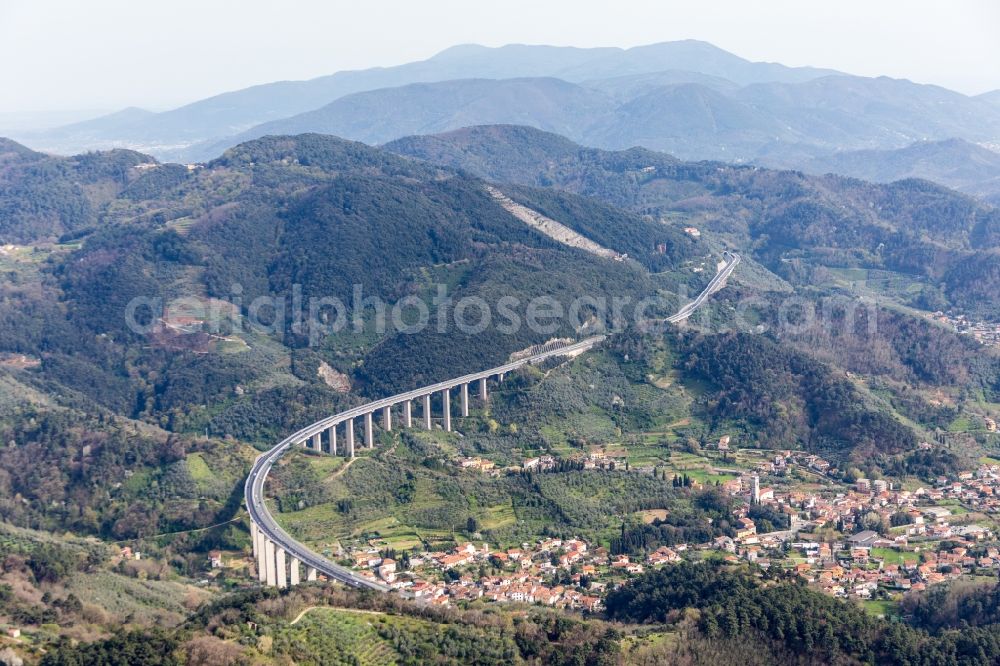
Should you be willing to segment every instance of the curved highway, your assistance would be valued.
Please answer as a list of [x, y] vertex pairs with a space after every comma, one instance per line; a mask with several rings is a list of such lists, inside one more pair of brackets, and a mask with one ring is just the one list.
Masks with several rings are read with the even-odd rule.
[[585, 350], [604, 340], [606, 336], [598, 335], [573, 344], [550, 350], [485, 371], [474, 373], [375, 401], [350, 409], [307, 426], [286, 438], [273, 448], [257, 458], [245, 483], [245, 499], [251, 519], [264, 534], [270, 540], [307, 566], [315, 568], [318, 572], [349, 585], [387, 591], [388, 587], [364, 577], [317, 554], [295, 540], [278, 525], [264, 503], [264, 483], [274, 462], [295, 445], [303, 442], [332, 425], [397, 404], [458, 386], [512, 371], [531, 363], [537, 363], [547, 358]]
[[694, 300], [683, 307], [676, 313], [664, 319], [665, 322], [675, 323], [688, 318], [697, 308], [701, 306], [710, 295], [721, 289], [725, 281], [741, 261], [741, 256], [737, 253], [725, 251], [723, 256], [727, 258], [726, 265], [715, 275], [706, 287]]
[[[245, 500], [251, 520], [265, 537], [303, 564], [332, 579], [354, 587], [361, 587], [389, 592], [389, 587], [342, 566], [312, 551], [286, 533], [276, 522], [266, 506], [264, 499], [264, 486], [272, 465], [292, 447], [302, 443], [333, 425], [398, 404], [417, 399], [430, 394], [506, 373], [530, 364], [535, 364], [548, 358], [587, 350], [606, 338], [602, 335], [597, 335], [573, 344], [546, 351], [488, 370], [466, 375], [364, 404], [318, 421], [288, 436], [271, 449], [257, 457], [245, 483]], [[719, 289], [741, 259], [738, 254], [726, 253], [729, 258], [726, 265], [713, 278], [699, 296], [665, 321], [676, 322], [685, 319], [713, 293]]]

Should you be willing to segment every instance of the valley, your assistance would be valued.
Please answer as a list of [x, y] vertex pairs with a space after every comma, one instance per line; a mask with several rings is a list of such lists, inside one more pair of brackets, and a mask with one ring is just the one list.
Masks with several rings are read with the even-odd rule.
[[[997, 347], [999, 213], [992, 184], [1000, 116], [992, 100], [905, 81], [744, 60], [700, 41], [623, 49], [460, 46], [420, 62], [232, 92], [172, 110], [126, 112], [0, 143], [0, 663], [257, 664], [330, 663], [629, 664], [792, 663], [989, 664], [1000, 654], [995, 608], [1000, 570], [1000, 351]], [[55, 155], [52, 146], [103, 147], [115, 148]]]

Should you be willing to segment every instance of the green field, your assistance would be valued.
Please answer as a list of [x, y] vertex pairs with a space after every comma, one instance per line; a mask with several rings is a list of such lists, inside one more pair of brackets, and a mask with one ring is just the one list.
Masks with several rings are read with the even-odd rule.
[[937, 505], [948, 508], [953, 515], [957, 516], [967, 514], [968, 510], [963, 507], [957, 499], [942, 499], [937, 502]]
[[298, 511], [277, 514], [282, 525], [302, 541], [321, 552], [328, 552], [339, 541], [348, 539], [375, 540], [380, 546], [403, 550], [407, 550], [439, 542], [448, 542], [456, 539], [452, 530], [420, 528], [402, 523], [394, 514], [360, 522], [354, 522], [338, 512], [334, 504], [326, 503]]
[[250, 350], [250, 347], [246, 341], [238, 337], [230, 337], [223, 340], [218, 340], [215, 345], [215, 348], [217, 352], [229, 354], [246, 352]]
[[49, 245], [40, 246], [8, 245], [0, 244], [0, 275], [4, 280], [15, 276], [20, 281], [37, 281], [41, 279], [41, 269], [48, 258], [54, 255], [63, 254], [75, 248], [71, 246]]
[[898, 616], [900, 613], [899, 603], [892, 600], [869, 600], [861, 602], [862, 608], [870, 614], [877, 617], [881, 616], [887, 618]]
[[199, 485], [205, 484], [211, 481], [213, 475], [208, 465], [205, 461], [203, 456], [199, 453], [192, 453], [186, 458], [188, 472], [191, 478]]
[[481, 529], [496, 529], [514, 524], [516, 521], [516, 516], [512, 504], [503, 504], [490, 507], [482, 511], [477, 519]]
[[730, 474], [718, 474], [701, 470], [692, 470], [685, 473], [694, 480], [706, 484], [711, 484], [722, 483], [737, 478], [736, 475]]
[[320, 455], [307, 455], [307, 459], [311, 467], [319, 474], [323, 476], [327, 476], [333, 474], [343, 468], [347, 463], [348, 459], [340, 456]]
[[948, 429], [951, 432], [967, 432], [973, 429], [973, 422], [969, 415], [962, 413], [949, 424]]
[[886, 565], [895, 564], [895, 565], [914, 564], [920, 559], [916, 553], [907, 552], [889, 548], [872, 548], [871, 555], [873, 558], [882, 559]]

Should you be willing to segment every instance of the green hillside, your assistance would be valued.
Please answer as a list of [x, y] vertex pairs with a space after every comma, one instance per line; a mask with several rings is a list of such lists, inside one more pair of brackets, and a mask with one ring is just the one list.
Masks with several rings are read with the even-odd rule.
[[115, 150], [103, 153], [90, 153], [70, 158], [52, 156], [32, 151], [10, 140], [0, 138], [0, 243], [22, 243], [40, 240], [54, 240], [64, 234], [71, 235], [96, 223], [102, 209], [143, 176], [135, 167], [141, 164], [157, 164], [154, 159], [133, 151]]
[[678, 225], [687, 224], [719, 234], [782, 277], [798, 284], [825, 285], [821, 267], [882, 269], [908, 277], [916, 287], [905, 297], [915, 306], [931, 310], [957, 307], [976, 315], [990, 315], [1000, 304], [995, 295], [997, 230], [1000, 226], [1000, 211], [974, 199], [926, 181], [906, 180], [888, 184], [875, 184], [837, 176], [810, 176], [802, 173], [707, 162], [680, 162], [666, 155], [642, 149], [615, 152], [579, 147], [540, 131], [522, 127], [490, 126], [466, 128], [434, 136], [409, 137], [387, 144], [387, 149], [501, 181], [555, 188], [601, 199], [614, 205]]
[[[557, 337], [571, 340], [622, 322], [602, 346], [573, 359], [513, 373], [450, 432], [394, 430], [351, 463], [299, 450], [281, 460], [268, 483], [269, 502], [285, 529], [333, 558], [339, 546], [442, 550], [472, 539], [513, 547], [546, 536], [580, 536], [615, 553], [642, 557], [654, 548], [733, 535], [735, 499], [717, 486], [766, 461], [776, 448], [823, 457], [833, 470], [825, 477], [800, 465], [783, 479], [828, 486], [864, 475], [914, 485], [965, 469], [998, 449], [985, 419], [999, 417], [1000, 361], [993, 351], [930, 320], [921, 306], [934, 295], [949, 305], [994, 297], [970, 276], [990, 273], [996, 211], [949, 191], [917, 180], [890, 185], [678, 160], [648, 151], [602, 152], [522, 128], [491, 127], [393, 145], [421, 159], [326, 136], [264, 137], [191, 169], [124, 152], [55, 159], [4, 143], [4, 239], [0, 291], [0, 513], [2, 522], [115, 545], [99, 564], [76, 555], [57, 565], [66, 579], [44, 599], [45, 569], [31, 570], [29, 549], [16, 550], [7, 573], [32, 585], [2, 615], [31, 628], [54, 655], [162, 643], [167, 651], [216, 650], [280, 663], [330, 651], [368, 663], [418, 663], [434, 650], [456, 663], [558, 663], [634, 650], [655, 656], [676, 634], [626, 629], [602, 642], [604, 628], [562, 615], [526, 620], [508, 632], [509, 616], [424, 615], [409, 610], [387, 619], [328, 609], [291, 622], [304, 607], [268, 592], [226, 608], [208, 605], [176, 631], [146, 635], [157, 617], [173, 625], [200, 602], [249, 581], [241, 484], [255, 455], [298, 427], [366, 400], [503, 363], [513, 354]], [[650, 319], [672, 314], [707, 284], [725, 249], [744, 254], [736, 274], [683, 326], [634, 327], [631, 307], [642, 302]], [[575, 249], [513, 216], [490, 195], [487, 180], [512, 200], [615, 252], [614, 260]], [[379, 326], [378, 306], [354, 301], [360, 295], [392, 304], [420, 296], [430, 325], [417, 332]], [[505, 331], [498, 304], [509, 298], [507, 316], [524, 324], [537, 297], [591, 305], [545, 329], [523, 325]], [[108, 623], [65, 605], [70, 591], [138, 630], [94, 643]], [[482, 331], [459, 330], [454, 303], [473, 296], [495, 309]], [[296, 304], [324, 297], [344, 303], [343, 311], [298, 318]], [[799, 326], [788, 297], [827, 316], [818, 326]], [[785, 515], [754, 514], [763, 531], [785, 525]], [[145, 557], [106, 565], [124, 545], [143, 551]], [[551, 469], [525, 472], [524, 460], [551, 455]], [[459, 466], [467, 457], [493, 464], [481, 473]], [[599, 303], [625, 300], [624, 322]], [[206, 565], [211, 550], [224, 553], [224, 571]], [[124, 590], [121, 604], [104, 599], [101, 587]], [[731, 454], [713, 447], [727, 434], [735, 443]], [[187, 609], [178, 599], [203, 580]], [[452, 303], [434, 301], [443, 286]]]

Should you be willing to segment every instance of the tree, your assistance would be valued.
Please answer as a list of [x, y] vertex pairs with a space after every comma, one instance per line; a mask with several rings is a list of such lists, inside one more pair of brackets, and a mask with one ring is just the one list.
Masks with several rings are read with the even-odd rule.
[[912, 524], [914, 522], [914, 518], [906, 511], [899, 511], [892, 514], [890, 518], [890, 525], [894, 527]]

